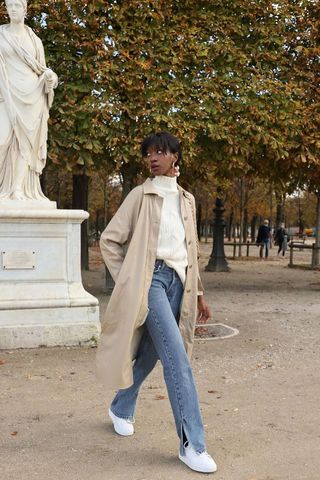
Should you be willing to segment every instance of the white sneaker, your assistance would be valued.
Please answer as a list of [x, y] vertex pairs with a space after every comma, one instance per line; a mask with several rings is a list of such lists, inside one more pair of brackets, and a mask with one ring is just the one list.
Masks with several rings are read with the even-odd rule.
[[123, 419], [119, 417], [118, 417], [112, 412], [110, 408], [108, 412], [111, 419], [112, 420], [115, 432], [123, 436], [129, 436], [133, 435], [134, 431], [134, 429], [133, 422], [129, 420]]
[[212, 473], [217, 470], [217, 466], [212, 457], [205, 451], [200, 454], [195, 451], [189, 444], [185, 449], [185, 454], [183, 455], [179, 454], [179, 459], [187, 465], [191, 469], [198, 472], [205, 473]]

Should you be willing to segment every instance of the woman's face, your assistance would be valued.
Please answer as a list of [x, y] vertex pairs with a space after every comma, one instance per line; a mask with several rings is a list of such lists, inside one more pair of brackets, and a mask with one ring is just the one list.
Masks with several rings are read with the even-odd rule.
[[162, 175], [175, 177], [175, 174], [173, 164], [177, 161], [178, 157], [177, 153], [174, 154], [170, 152], [165, 152], [161, 150], [154, 147], [150, 147], [147, 152], [147, 159], [150, 170], [153, 175], [156, 176]]
[[7, 11], [11, 22], [14, 23], [19, 23], [24, 20], [24, 16], [25, 18], [26, 11], [25, 7], [21, 1], [17, 0], [7, 0], [6, 5]]

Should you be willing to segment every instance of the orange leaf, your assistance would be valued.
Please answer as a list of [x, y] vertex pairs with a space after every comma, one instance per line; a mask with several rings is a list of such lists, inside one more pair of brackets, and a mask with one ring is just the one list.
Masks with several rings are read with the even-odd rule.
[[155, 398], [155, 400], [162, 400], [166, 398], [164, 395], [157, 395], [153, 398]]

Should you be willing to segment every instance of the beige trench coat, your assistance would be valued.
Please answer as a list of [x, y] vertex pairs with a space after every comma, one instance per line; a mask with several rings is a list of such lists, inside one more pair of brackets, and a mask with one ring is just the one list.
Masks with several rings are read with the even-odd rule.
[[[126, 198], [102, 234], [100, 242], [100, 246], [103, 258], [115, 282], [115, 286], [107, 307], [102, 325], [102, 332], [97, 351], [97, 376], [107, 387], [116, 389], [129, 387], [133, 382], [132, 366], [148, 312], [148, 294], [152, 279], [156, 255], [163, 197], [156, 191], [151, 179], [147, 179], [143, 184], [133, 189]], [[184, 223], [188, 256], [188, 265], [179, 323], [179, 327], [187, 352], [190, 358], [194, 337], [194, 329], [197, 313], [197, 296], [203, 293], [198, 267], [198, 253], [195, 220], [195, 202], [193, 196], [179, 186], [182, 219]]]

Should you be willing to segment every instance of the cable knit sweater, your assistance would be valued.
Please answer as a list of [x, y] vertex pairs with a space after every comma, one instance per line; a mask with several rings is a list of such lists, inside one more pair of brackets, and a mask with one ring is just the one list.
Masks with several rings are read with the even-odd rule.
[[179, 192], [177, 186], [177, 181], [176, 177], [156, 176], [152, 183], [158, 192], [163, 198], [163, 204], [161, 214], [160, 227], [157, 251], [157, 259], [164, 260], [167, 265], [175, 270], [179, 276], [183, 284], [185, 283], [186, 269], [188, 262], [184, 228], [181, 215]]

